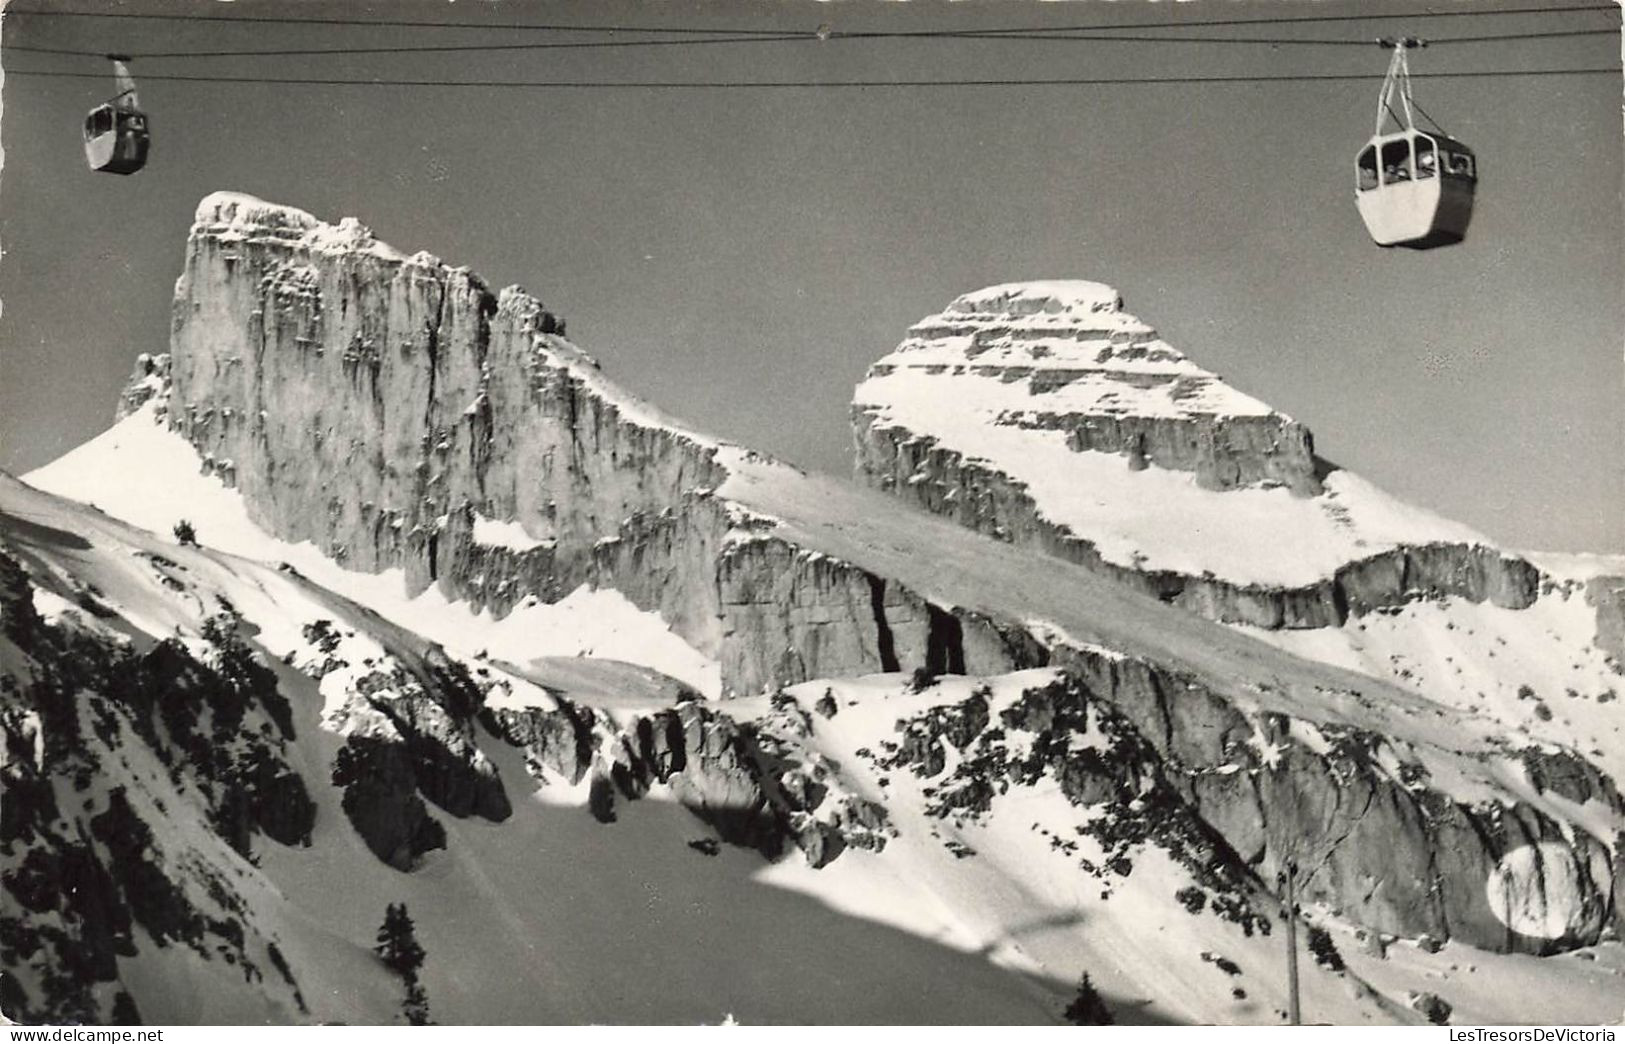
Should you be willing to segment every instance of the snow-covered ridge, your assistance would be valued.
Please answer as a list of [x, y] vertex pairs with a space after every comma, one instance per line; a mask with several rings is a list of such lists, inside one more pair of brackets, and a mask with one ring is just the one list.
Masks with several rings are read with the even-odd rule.
[[729, 444], [698, 431], [686, 422], [670, 416], [646, 400], [629, 392], [605, 376], [597, 359], [564, 336], [563, 319], [553, 321], [540, 300], [519, 286], [511, 285], [498, 292], [495, 311], [499, 315], [513, 317], [518, 324], [531, 332], [532, 347], [539, 361], [546, 365], [560, 366], [602, 401], [613, 406], [622, 420], [650, 429], [662, 431], [679, 437], [687, 443], [712, 452]]
[[322, 223], [307, 211], [290, 206], [272, 203], [246, 193], [222, 190], [210, 193], [200, 201], [194, 213], [193, 227], [243, 232], [264, 229], [286, 229], [301, 233]]

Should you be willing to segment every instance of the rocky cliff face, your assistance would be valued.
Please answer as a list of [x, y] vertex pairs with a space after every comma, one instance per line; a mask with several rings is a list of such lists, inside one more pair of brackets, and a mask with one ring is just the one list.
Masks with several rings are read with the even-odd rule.
[[1587, 580], [1585, 595], [1587, 602], [1595, 608], [1597, 624], [1597, 642], [1618, 664], [1625, 664], [1625, 576], [1598, 576]]
[[[1320, 862], [1309, 893], [1373, 929], [1538, 953], [1593, 942], [1615, 914], [1613, 838], [1625, 814], [1605, 775], [1549, 771], [1535, 784], [1496, 719], [1267, 645], [1210, 621], [1321, 628], [1427, 594], [1511, 607], [1529, 603], [1537, 573], [1446, 522], [1404, 509], [1348, 475], [1316, 466], [1306, 431], [1184, 361], [1093, 284], [971, 294], [871, 376], [859, 393], [860, 452], [874, 483], [969, 525], [952, 525], [687, 431], [613, 387], [534, 298], [512, 289], [493, 295], [472, 273], [379, 245], [355, 222], [330, 227], [301, 212], [223, 194], [200, 206], [177, 291], [171, 357], [142, 362], [128, 405], [178, 432], [264, 529], [286, 541], [311, 540], [350, 570], [401, 569], [410, 594], [433, 587], [499, 618], [530, 601], [555, 602], [583, 583], [615, 588], [718, 663], [721, 694], [747, 696], [861, 674], [990, 675], [1048, 665], [1068, 673], [1067, 699], [1107, 706], [1134, 744], [1132, 779], [1159, 779], [1158, 800], [1223, 841], [1226, 873], [1268, 878], [1287, 858]], [[294, 657], [330, 698], [322, 718], [347, 738], [329, 781], [343, 792], [342, 811], [374, 856], [401, 870], [421, 865], [448, 843], [435, 812], [501, 823], [519, 806], [476, 743], [481, 728], [521, 750], [534, 779], [586, 783], [599, 816], [659, 785], [729, 838], [770, 850], [797, 847], [819, 866], [850, 845], [881, 846], [885, 803], [806, 749], [818, 722], [786, 703], [738, 720], [693, 702], [612, 715], [565, 696], [493, 707], [489, 688], [416, 653], [342, 655], [329, 666], [318, 633]], [[1114, 788], [1056, 750], [1021, 776], [1056, 780], [1086, 806]], [[1016, 770], [989, 760], [989, 778], [955, 784], [975, 806]], [[959, 755], [994, 754], [986, 722], [952, 733]], [[905, 728], [869, 734], [868, 742], [914, 742]], [[1031, 554], [1033, 543], [1088, 568]]]
[[[205, 200], [198, 210], [175, 300], [170, 362], [173, 422], [226, 480], [242, 489], [258, 520], [287, 539], [313, 541], [342, 563], [367, 571], [401, 567], [414, 591], [433, 583], [501, 611], [527, 593], [551, 598], [596, 575], [601, 544], [634, 534], [689, 495], [718, 484], [715, 446], [645, 416], [598, 377], [595, 363], [562, 338], [563, 322], [516, 287], [494, 294], [474, 275], [421, 253], [408, 257], [378, 243], [353, 219], [333, 228], [294, 210], [224, 193]], [[509, 523], [494, 540], [487, 532], [489, 520]]]
[[853, 412], [859, 479], [991, 536], [1058, 555], [1212, 619], [1267, 628], [1319, 628], [1418, 597], [1453, 595], [1519, 609], [1534, 601], [1539, 570], [1440, 520], [1409, 518], [1378, 492], [1316, 459], [1309, 430], [1196, 366], [1123, 308], [1115, 290], [1097, 283], [1053, 282], [996, 286], [963, 296], [913, 327], [897, 350], [876, 362], [855, 393]]
[[1233, 850], [1268, 881], [1290, 859], [1310, 869], [1302, 888], [1306, 897], [1341, 909], [1369, 929], [1413, 937], [1424, 934], [1494, 949], [1550, 954], [1597, 936], [1619, 916], [1611, 895], [1616, 855], [1609, 840], [1574, 831], [1562, 812], [1568, 802], [1597, 809], [1614, 822], [1625, 821], [1625, 803], [1611, 780], [1571, 753], [1547, 762], [1536, 748], [1491, 759], [1497, 774], [1522, 770], [1529, 782], [1517, 792], [1487, 801], [1458, 796], [1440, 777], [1454, 771], [1436, 750], [1372, 732], [1270, 714], [1247, 716], [1192, 680], [1147, 665], [1071, 649], [1058, 657], [1082, 681], [1085, 692], [1104, 700], [1157, 751], [1170, 785]]

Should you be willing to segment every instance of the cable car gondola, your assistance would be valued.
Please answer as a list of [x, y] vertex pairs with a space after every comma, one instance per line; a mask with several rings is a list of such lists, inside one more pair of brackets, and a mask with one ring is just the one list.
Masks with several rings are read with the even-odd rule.
[[[1382, 43], [1395, 49], [1379, 97], [1375, 133], [1356, 159], [1356, 205], [1371, 237], [1379, 246], [1424, 249], [1458, 243], [1464, 238], [1471, 216], [1477, 177], [1476, 157], [1466, 145], [1441, 133], [1426, 132], [1415, 126], [1406, 51], [1422, 44], [1413, 38]], [[1384, 127], [1390, 116], [1397, 127], [1385, 133]], [[1396, 111], [1391, 102], [1397, 98], [1402, 109]]]
[[127, 56], [109, 55], [113, 63], [117, 94], [106, 102], [90, 111], [84, 121], [83, 136], [86, 159], [91, 171], [126, 175], [134, 173], [144, 167], [150, 146], [149, 120], [139, 107], [135, 84], [126, 65]]

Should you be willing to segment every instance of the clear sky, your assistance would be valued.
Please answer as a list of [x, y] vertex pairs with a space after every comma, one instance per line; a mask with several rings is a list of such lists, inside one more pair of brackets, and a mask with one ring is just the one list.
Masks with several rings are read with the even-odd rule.
[[[212, 189], [242, 190], [332, 219], [356, 214], [388, 242], [472, 266], [495, 287], [517, 282], [544, 299], [613, 378], [699, 426], [819, 470], [850, 469], [849, 392], [870, 362], [894, 347], [908, 325], [971, 288], [1023, 278], [1090, 278], [1118, 286], [1131, 309], [1196, 361], [1312, 427], [1322, 455], [1514, 547], [1625, 552], [1625, 366], [1620, 39], [1613, 35], [1535, 39], [1522, 34], [1620, 25], [1613, 11], [1423, 18], [1418, 12], [1534, 6], [1531, 0], [1490, 3], [743, 3], [335, 2], [130, 0], [117, 11], [324, 17], [853, 30], [942, 30], [1360, 14], [1362, 21], [1185, 28], [1164, 35], [1365, 40], [1402, 31], [1433, 38], [1512, 34], [1512, 40], [1434, 46], [1415, 54], [1415, 71], [1610, 67], [1595, 75], [1417, 80], [1421, 105], [1480, 155], [1479, 203], [1466, 244], [1432, 252], [1382, 251], [1369, 243], [1352, 204], [1353, 157], [1370, 133], [1379, 80], [1173, 85], [574, 90], [160, 82], [153, 74], [335, 78], [585, 80], [874, 80], [1382, 74], [1388, 53], [1372, 47], [898, 38], [669, 47], [400, 55], [137, 60], [133, 65], [155, 133], [148, 169], [128, 179], [86, 171], [77, 128], [112, 80], [20, 76], [25, 69], [106, 73], [96, 59], [6, 51], [0, 135], [0, 469], [26, 471], [104, 428], [136, 353], [165, 350], [172, 290], [195, 203]], [[30, 16], [15, 9], [104, 10], [108, 5], [21, 0], [4, 16], [5, 45], [136, 52], [604, 39], [542, 32], [212, 23]]]

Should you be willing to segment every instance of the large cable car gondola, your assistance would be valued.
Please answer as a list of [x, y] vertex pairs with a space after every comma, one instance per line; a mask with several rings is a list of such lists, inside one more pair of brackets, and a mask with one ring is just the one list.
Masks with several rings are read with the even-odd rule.
[[[1382, 42], [1395, 49], [1379, 97], [1374, 134], [1356, 160], [1356, 204], [1372, 240], [1381, 246], [1423, 249], [1459, 243], [1464, 237], [1471, 217], [1477, 176], [1476, 158], [1469, 147], [1443, 134], [1420, 130], [1415, 124], [1406, 51], [1421, 44], [1415, 39]], [[1384, 131], [1390, 117], [1397, 129]]]
[[83, 136], [86, 159], [91, 170], [124, 175], [135, 173], [145, 165], [150, 145], [150, 132], [148, 118], [140, 108], [135, 85], [126, 64], [129, 58], [118, 55], [108, 55], [114, 66], [116, 94], [106, 102], [90, 111], [84, 121]]

